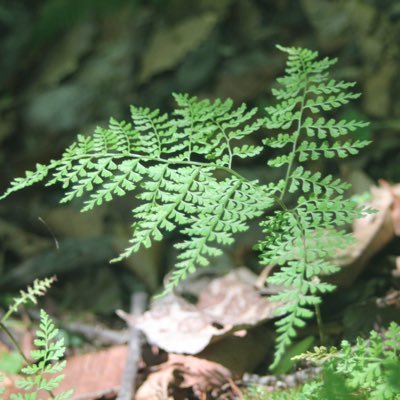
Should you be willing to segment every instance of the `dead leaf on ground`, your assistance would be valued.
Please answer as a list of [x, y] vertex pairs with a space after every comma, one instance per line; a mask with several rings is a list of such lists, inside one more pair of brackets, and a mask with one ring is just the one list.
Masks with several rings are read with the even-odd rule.
[[195, 395], [203, 399], [205, 395], [215, 389], [219, 389], [224, 385], [231, 382], [231, 374], [228, 369], [217, 363], [196, 357], [177, 354], [169, 354], [168, 361], [158, 366], [156, 371], [150, 374], [146, 380], [139, 388], [136, 395], [136, 400], [165, 400], [169, 399], [169, 389], [173, 386], [185, 389], [192, 389]]
[[333, 277], [332, 281], [343, 287], [347, 287], [351, 285], [373, 255], [383, 248], [400, 230], [400, 184], [391, 186], [386, 181], [380, 181], [380, 187], [371, 187], [372, 200], [366, 205], [371, 208], [377, 210], [377, 214], [371, 214], [363, 218], [355, 220], [353, 227], [353, 231], [355, 239], [355, 243], [340, 255], [339, 263], [342, 267], [340, 272]]
[[74, 392], [72, 400], [84, 400], [95, 399], [107, 396], [116, 395], [119, 389], [122, 375], [125, 366], [127, 354], [127, 346], [115, 346], [108, 349], [67, 358], [67, 365], [64, 371], [65, 376], [59, 387], [55, 392], [57, 394], [72, 388]]
[[135, 319], [128, 315], [121, 315], [124, 319], [133, 324], [145, 334], [149, 342], [169, 352], [178, 353], [197, 354], [209, 344], [223, 337], [253, 326], [273, 317], [274, 310], [278, 305], [269, 302], [266, 298], [261, 297], [255, 287], [257, 276], [244, 268], [233, 271], [221, 278], [213, 280], [200, 294], [198, 303], [194, 305], [179, 297], [171, 294], [154, 302], [149, 310], [141, 316]]

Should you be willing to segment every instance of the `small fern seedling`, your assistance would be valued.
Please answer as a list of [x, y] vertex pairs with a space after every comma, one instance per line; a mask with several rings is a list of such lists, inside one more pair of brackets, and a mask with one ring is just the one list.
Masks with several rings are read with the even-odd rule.
[[45, 311], [41, 309], [40, 314], [40, 325], [35, 337], [34, 344], [36, 349], [31, 351], [31, 356], [34, 362], [23, 368], [22, 373], [26, 376], [16, 382], [16, 386], [24, 392], [16, 395], [11, 395], [10, 400], [33, 400], [38, 399], [40, 394], [48, 393], [53, 399], [60, 400], [69, 399], [72, 395], [72, 389], [59, 395], [53, 395], [51, 391], [58, 387], [64, 376], [61, 374], [66, 365], [66, 361], [62, 359], [65, 351], [64, 338], [57, 338], [59, 331], [55, 326]]
[[55, 276], [49, 278], [45, 278], [41, 280], [37, 279], [33, 282], [32, 286], [28, 286], [26, 290], [21, 290], [19, 296], [13, 299], [13, 303], [10, 305], [8, 310], [5, 314], [1, 319], [1, 323], [5, 323], [10, 316], [12, 314], [16, 312], [20, 306], [30, 302], [37, 305], [37, 298], [45, 295], [47, 291], [52, 285], [56, 280]]
[[399, 400], [400, 396], [398, 380], [400, 376], [400, 326], [392, 321], [385, 335], [381, 335], [375, 331], [371, 331], [369, 338], [365, 339], [358, 337], [354, 347], [347, 341], [342, 341], [341, 348], [337, 349], [316, 348], [313, 352], [308, 352], [295, 358], [323, 364], [324, 368], [323, 379], [306, 385], [303, 390], [304, 395], [301, 399], [313, 400], [329, 398], [325, 395], [331, 392], [338, 382], [350, 394], [352, 399], [385, 400]]
[[[178, 260], [165, 289], [170, 290], [198, 267], [208, 266], [210, 257], [220, 255], [224, 246], [232, 244], [236, 233], [246, 231], [250, 221], [263, 215], [275, 205], [280, 210], [265, 218], [262, 224], [265, 236], [258, 246], [263, 264], [280, 266], [268, 282], [282, 287], [282, 292], [270, 299], [281, 303], [277, 313], [283, 317], [277, 322], [278, 330], [275, 363], [279, 360], [297, 332], [313, 314], [312, 308], [318, 309], [322, 294], [333, 290], [334, 286], [322, 281], [321, 277], [335, 272], [337, 268], [330, 260], [338, 248], [349, 244], [351, 237], [342, 227], [369, 212], [343, 196], [349, 185], [340, 180], [307, 169], [308, 162], [322, 158], [345, 157], [358, 153], [369, 142], [345, 138], [368, 123], [351, 120], [337, 120], [328, 116], [329, 112], [348, 103], [360, 95], [349, 91], [355, 84], [331, 79], [328, 70], [336, 61], [328, 58], [318, 59], [318, 53], [307, 49], [278, 47], [288, 54], [286, 75], [277, 80], [281, 87], [272, 91], [278, 103], [266, 109], [268, 118], [256, 118], [256, 108], [250, 109], [244, 104], [236, 108], [231, 100], [202, 100], [183, 94], [173, 94], [177, 107], [170, 115], [146, 108], [131, 107], [131, 122], [120, 122], [111, 118], [108, 128], [97, 128], [92, 136], [80, 135], [58, 160], [53, 160], [47, 165], [39, 164], [22, 178], [16, 178], [1, 198], [47, 178], [47, 185], [60, 184], [65, 191], [63, 203], [83, 198], [82, 212], [130, 192], [141, 202], [133, 210], [133, 233], [128, 247], [116, 260], [128, 257], [142, 247], [150, 247], [154, 241], [162, 240], [166, 232], [179, 231], [181, 240], [174, 245], [179, 251]], [[282, 152], [268, 162], [271, 166], [284, 169], [284, 179], [267, 184], [247, 179], [236, 170], [235, 161], [239, 158], [251, 158], [261, 153], [263, 146], [243, 143], [243, 139], [264, 127], [271, 130], [263, 144]], [[288, 204], [287, 193], [298, 198], [294, 206]]]
[[[67, 361], [60, 361], [64, 354], [65, 348], [63, 339], [57, 339], [59, 332], [45, 311], [40, 310], [40, 325], [35, 337], [34, 344], [37, 348], [31, 352], [31, 356], [34, 361], [33, 364], [24, 353], [14, 337], [7, 327], [6, 322], [12, 314], [16, 312], [20, 306], [30, 302], [37, 304], [37, 298], [44, 295], [55, 281], [55, 277], [41, 279], [37, 279], [25, 290], [21, 290], [19, 297], [13, 299], [13, 302], [0, 321], [0, 328], [7, 336], [15, 346], [16, 349], [24, 360], [26, 365], [21, 372], [27, 376], [16, 382], [17, 388], [21, 389], [21, 392], [17, 394], [11, 394], [10, 400], [36, 400], [40, 394], [47, 393], [51, 398], [59, 400], [65, 400], [70, 398], [72, 394], [72, 390], [60, 394], [56, 396], [52, 394], [52, 390], [56, 389], [63, 378], [62, 371], [65, 367]], [[4, 393], [4, 389], [0, 387], [0, 395]], [[0, 382], [4, 378], [0, 373]]]

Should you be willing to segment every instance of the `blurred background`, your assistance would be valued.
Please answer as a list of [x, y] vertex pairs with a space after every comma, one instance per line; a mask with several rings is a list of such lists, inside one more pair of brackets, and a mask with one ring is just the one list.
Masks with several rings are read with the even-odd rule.
[[[328, 167], [339, 172], [356, 186], [356, 192], [367, 190], [370, 184], [381, 179], [394, 183], [400, 182], [400, 95], [399, 64], [400, 2], [396, 0], [199, 0], [1, 0], [0, 5], [0, 186], [3, 191], [13, 177], [21, 175], [35, 164], [57, 158], [78, 133], [90, 133], [98, 125], [106, 125], [109, 118], [129, 119], [129, 104], [172, 110], [174, 105], [170, 92], [186, 92], [204, 98], [233, 98], [236, 103], [244, 102], [263, 108], [273, 101], [270, 95], [276, 77], [283, 73], [285, 56], [275, 48], [276, 44], [307, 47], [339, 60], [334, 69], [335, 78], [356, 81], [363, 97], [340, 113], [340, 117], [370, 120], [372, 125], [356, 133], [359, 138], [374, 140], [358, 159]], [[175, 257], [170, 239], [117, 265], [109, 265], [108, 260], [122, 250], [130, 237], [132, 198], [127, 197], [85, 214], [79, 213], [80, 204], [59, 205], [60, 189], [35, 186], [0, 203], [0, 300], [6, 303], [8, 294], [37, 278], [57, 274], [60, 281], [46, 307], [77, 312], [93, 312], [106, 315], [127, 304], [131, 292], [140, 285], [153, 292], [159, 288]], [[222, 257], [214, 262], [222, 268], [247, 264], [259, 272], [251, 247], [258, 238], [257, 230], [252, 230]], [[238, 165], [250, 176], [271, 181], [270, 171], [265, 168], [268, 153], [251, 162]], [[253, 140], [261, 140], [265, 132], [261, 132]]]

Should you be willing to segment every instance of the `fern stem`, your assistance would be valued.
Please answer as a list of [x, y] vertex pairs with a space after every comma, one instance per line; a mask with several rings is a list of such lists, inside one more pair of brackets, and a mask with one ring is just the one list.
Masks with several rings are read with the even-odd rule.
[[228, 168], [231, 169], [233, 156], [232, 151], [230, 145], [230, 141], [225, 131], [222, 127], [218, 121], [215, 121], [221, 132], [226, 142], [228, 151], [229, 160], [228, 164]]
[[159, 133], [152, 119], [150, 118], [148, 119], [153, 129], [156, 139], [157, 139], [158, 155], [161, 155], [162, 151], [162, 147]]
[[9, 330], [4, 324], [2, 320], [0, 323], [0, 329], [3, 330], [3, 331], [13, 344], [17, 351], [21, 356], [25, 362], [25, 363], [29, 365], [30, 361], [29, 360], [26, 356], [18, 343], [12, 334]]
[[[288, 167], [286, 172], [285, 181], [284, 187], [281, 193], [280, 199], [282, 200], [286, 192], [289, 181], [291, 172], [293, 165], [294, 160], [297, 147], [298, 139], [299, 139], [302, 126], [303, 112], [304, 114], [306, 96], [307, 94], [307, 84], [304, 85], [302, 96], [298, 120], [297, 127], [293, 144], [291, 152], [291, 155]], [[305, 76], [304, 79], [307, 83], [307, 74], [303, 59], [300, 58]]]
[[183, 165], [204, 167], [227, 172], [228, 174], [236, 177], [243, 182], [249, 182], [249, 180], [234, 170], [229, 167], [216, 164], [212, 163], [208, 163], [199, 161], [183, 160], [168, 160], [163, 158], [157, 157], [152, 157], [131, 153], [118, 154], [114, 153], [98, 153], [94, 154], [79, 155], [79, 157], [74, 157], [69, 161], [77, 161], [86, 158], [92, 159], [93, 158], [103, 159], [107, 157], [120, 158], [127, 158], [138, 159], [145, 162], [155, 162], [164, 163], [168, 165]]

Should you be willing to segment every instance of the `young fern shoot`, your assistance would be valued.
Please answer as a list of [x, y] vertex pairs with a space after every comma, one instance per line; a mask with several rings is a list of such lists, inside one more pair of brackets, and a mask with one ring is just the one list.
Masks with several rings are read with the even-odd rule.
[[[55, 327], [53, 322], [44, 310], [40, 310], [40, 326], [36, 333], [36, 337], [34, 343], [36, 349], [31, 351], [31, 358], [33, 362], [30, 361], [21, 348], [12, 334], [6, 326], [6, 322], [13, 313], [17, 312], [19, 307], [29, 302], [37, 304], [38, 298], [45, 295], [47, 291], [55, 281], [55, 277], [41, 279], [37, 279], [25, 290], [21, 290], [19, 296], [14, 299], [8, 310], [0, 319], [0, 328], [12, 342], [26, 364], [21, 371], [23, 377], [15, 382], [16, 386], [21, 392], [11, 394], [9, 398], [12, 400], [35, 400], [42, 397], [45, 394], [56, 400], [66, 400], [71, 398], [73, 391], [71, 390], [55, 395], [51, 392], [58, 387], [63, 378], [62, 372], [66, 365], [66, 361], [62, 360], [65, 351], [64, 338], [58, 338], [59, 330]], [[0, 395], [5, 391], [0, 386]], [[0, 372], [0, 384], [3, 378]]]
[[[256, 118], [257, 109], [250, 109], [244, 104], [236, 108], [231, 100], [202, 100], [183, 94], [173, 94], [178, 108], [170, 115], [146, 108], [131, 107], [132, 122], [119, 122], [111, 118], [108, 128], [97, 128], [92, 136], [78, 136], [78, 140], [67, 149], [59, 160], [53, 160], [47, 165], [38, 164], [35, 171], [27, 172], [25, 177], [16, 179], [0, 199], [16, 191], [48, 178], [47, 185], [60, 184], [65, 191], [62, 203], [84, 197], [82, 212], [129, 192], [141, 202], [133, 210], [133, 233], [128, 247], [115, 261], [128, 257], [142, 247], [150, 247], [154, 241], [162, 240], [164, 233], [177, 230], [181, 239], [175, 246], [179, 250], [178, 261], [165, 288], [168, 292], [190, 273], [209, 264], [209, 257], [222, 254], [221, 246], [233, 244], [235, 234], [247, 230], [249, 221], [263, 215], [276, 204], [281, 209], [266, 217], [262, 225], [266, 237], [258, 245], [262, 263], [281, 266], [268, 282], [281, 286], [283, 291], [271, 299], [281, 303], [279, 314], [285, 316], [278, 321], [278, 335], [275, 362], [279, 359], [305, 320], [313, 315], [311, 308], [319, 304], [321, 294], [333, 290], [333, 285], [320, 281], [321, 276], [335, 272], [337, 268], [330, 261], [337, 247], [348, 244], [351, 237], [340, 228], [367, 212], [342, 196], [348, 185], [338, 179], [307, 170], [304, 163], [321, 158], [345, 157], [356, 153], [369, 142], [357, 140], [343, 140], [344, 136], [367, 124], [359, 121], [336, 120], [321, 114], [346, 104], [360, 95], [348, 91], [354, 84], [330, 79], [328, 69], [337, 61], [326, 58], [318, 61], [318, 53], [306, 49], [278, 47], [288, 54], [286, 75], [278, 80], [281, 88], [272, 90], [279, 104], [267, 108], [268, 118]], [[264, 147], [241, 143], [242, 139], [263, 127], [278, 133], [264, 139], [265, 146], [282, 149], [283, 153], [269, 161], [270, 166], [286, 169], [285, 179], [265, 185], [248, 179], [235, 171], [235, 159], [258, 156]], [[287, 193], [297, 194], [297, 204], [291, 209], [287, 203]]]

